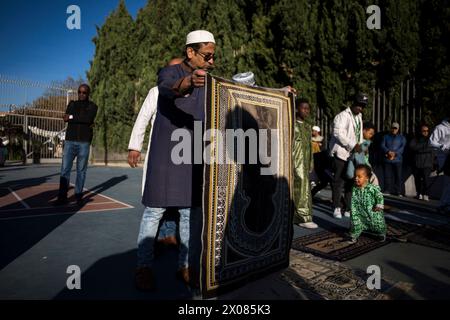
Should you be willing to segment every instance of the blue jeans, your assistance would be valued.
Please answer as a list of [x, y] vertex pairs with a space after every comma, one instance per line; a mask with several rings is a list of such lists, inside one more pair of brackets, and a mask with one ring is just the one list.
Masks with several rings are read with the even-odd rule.
[[[146, 207], [142, 217], [138, 239], [137, 261], [138, 267], [152, 267], [154, 256], [154, 243], [160, 220], [167, 208], [154, 208]], [[192, 222], [194, 229], [198, 234], [197, 227], [200, 217], [199, 208], [179, 208], [180, 218], [179, 226], [180, 236], [180, 245], [178, 267], [181, 268], [185, 268], [189, 267], [189, 254], [193, 254], [200, 249], [190, 244], [190, 237], [191, 231], [190, 227]]]
[[174, 237], [176, 237], [176, 222], [173, 220], [163, 220], [163, 221], [160, 227], [159, 232], [158, 239], [162, 239], [173, 236]]
[[402, 163], [395, 163], [389, 162], [391, 163], [384, 162], [384, 192], [389, 192], [394, 195], [402, 195]]
[[77, 167], [75, 191], [76, 196], [81, 197], [84, 187], [89, 155], [90, 151], [90, 142], [65, 141], [64, 148], [61, 171], [59, 194], [58, 198], [66, 198], [69, 186], [72, 167], [74, 159], [77, 158]]

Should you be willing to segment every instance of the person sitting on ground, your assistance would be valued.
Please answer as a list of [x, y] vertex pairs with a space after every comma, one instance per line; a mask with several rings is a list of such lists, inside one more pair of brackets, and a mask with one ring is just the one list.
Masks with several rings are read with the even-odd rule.
[[351, 211], [350, 243], [356, 243], [362, 232], [373, 233], [381, 237], [383, 243], [386, 239], [386, 234], [387, 230], [383, 212], [384, 206], [384, 199], [379, 186], [372, 185], [369, 181], [372, 174], [372, 169], [367, 165], [361, 164], [356, 166], [355, 173], [354, 186], [352, 190]]

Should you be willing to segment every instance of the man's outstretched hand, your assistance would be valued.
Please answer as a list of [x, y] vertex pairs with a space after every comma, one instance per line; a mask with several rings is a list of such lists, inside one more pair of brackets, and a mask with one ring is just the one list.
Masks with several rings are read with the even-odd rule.
[[138, 151], [133, 150], [129, 150], [128, 157], [128, 162], [130, 166], [130, 167], [135, 168], [138, 166], [138, 162], [140, 161], [141, 153]]
[[284, 87], [281, 89], [287, 93], [291, 93], [295, 95], [297, 95], [297, 90], [294, 88], [290, 86], [285, 86], [287, 87]]
[[192, 85], [195, 87], [202, 87], [205, 85], [205, 81], [206, 71], [201, 69], [198, 69], [193, 72], [191, 77], [192, 81]]

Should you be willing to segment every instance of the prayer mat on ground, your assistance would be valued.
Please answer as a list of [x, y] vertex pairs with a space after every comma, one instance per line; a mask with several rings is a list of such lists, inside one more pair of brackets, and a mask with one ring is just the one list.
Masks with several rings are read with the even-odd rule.
[[372, 273], [368, 273], [364, 270], [350, 267], [341, 262], [333, 261], [325, 259], [306, 253], [294, 250], [291, 250], [290, 257], [290, 264], [289, 268], [281, 270], [248, 285], [221, 296], [218, 298], [224, 300], [244, 300], [250, 297], [255, 301], [276, 300], [366, 300], [391, 299], [402, 298], [402, 296], [392, 291], [400, 286], [405, 287], [405, 283], [397, 282], [385, 277], [383, 272], [380, 281], [380, 285], [379, 289], [374, 290], [368, 287], [367, 283]]
[[293, 210], [292, 195], [293, 172], [291, 156], [292, 152], [294, 103], [292, 95], [280, 90], [246, 86], [208, 75], [206, 88], [204, 150], [204, 194], [203, 205], [204, 221], [202, 238], [203, 242], [201, 279], [202, 293], [205, 298], [209, 298], [233, 288], [241, 286], [247, 282], [289, 265], [289, 251], [292, 238], [292, 214]]
[[393, 281], [384, 278], [380, 279], [380, 290], [372, 290], [367, 287], [367, 280], [370, 275], [365, 270], [353, 269], [339, 262], [322, 259], [313, 255], [294, 251], [291, 255], [290, 268], [282, 272], [281, 278], [299, 291], [303, 299], [320, 300], [385, 300], [390, 298], [389, 290], [394, 285]]
[[336, 228], [318, 232], [313, 234], [300, 237], [293, 240], [292, 245], [293, 249], [311, 253], [329, 259], [340, 261], [346, 261], [373, 250], [404, 237], [406, 242], [406, 236], [420, 229], [420, 226], [405, 223], [393, 220], [386, 219], [387, 225], [387, 240], [384, 242], [379, 242], [380, 238], [376, 236], [364, 233], [360, 237], [357, 243], [353, 244], [348, 243], [348, 230], [343, 228]]

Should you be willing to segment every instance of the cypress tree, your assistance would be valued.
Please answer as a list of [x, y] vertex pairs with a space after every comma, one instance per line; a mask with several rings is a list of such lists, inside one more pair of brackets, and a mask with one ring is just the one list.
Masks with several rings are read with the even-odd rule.
[[422, 46], [419, 65], [416, 79], [420, 94], [420, 102], [424, 108], [424, 120], [430, 124], [436, 124], [440, 122], [444, 116], [448, 116], [448, 102], [450, 99], [450, 37], [450, 1], [446, 0], [429, 0], [421, 2], [420, 10], [421, 14], [420, 23], [420, 35]]
[[124, 1], [121, 0], [117, 8], [110, 14], [101, 28], [97, 28], [97, 35], [93, 40], [96, 46], [96, 52], [87, 76], [92, 88], [92, 99], [99, 106], [94, 141], [94, 145], [104, 149], [105, 153], [105, 162], [108, 162], [108, 151], [125, 151], [131, 131], [135, 104], [135, 85], [136, 71], [134, 61], [136, 43], [134, 37], [134, 21], [126, 9]]
[[277, 82], [283, 85], [291, 85], [298, 89], [298, 93], [300, 97], [306, 98], [314, 105], [317, 100], [316, 94], [317, 90], [316, 83], [315, 57], [316, 53], [316, 41], [315, 36], [318, 30], [318, 23], [317, 19], [318, 9], [318, 2], [312, 2], [304, 0], [298, 1], [290, 1], [284, 0], [277, 3], [274, 9], [274, 25], [278, 27], [274, 31], [277, 35], [276, 55], [278, 59], [278, 77]]
[[348, 101], [345, 95], [345, 86], [344, 81], [349, 77], [345, 72], [343, 54], [347, 46], [348, 29], [347, 16], [346, 14], [348, 9], [347, 1], [339, 0], [321, 0], [318, 13], [319, 25], [317, 36], [317, 53], [316, 57], [317, 75], [317, 94], [318, 104], [325, 109], [325, 113], [331, 118], [342, 109], [343, 105]]

